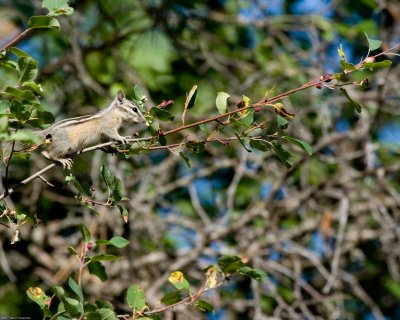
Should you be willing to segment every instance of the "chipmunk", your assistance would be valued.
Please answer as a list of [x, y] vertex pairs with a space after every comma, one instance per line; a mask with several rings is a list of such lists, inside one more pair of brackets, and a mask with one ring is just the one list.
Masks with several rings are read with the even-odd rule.
[[126, 145], [128, 137], [123, 137], [119, 135], [118, 131], [124, 123], [131, 123], [138, 124], [147, 122], [145, 118], [135, 103], [126, 99], [123, 91], [118, 91], [116, 98], [107, 108], [95, 114], [67, 119], [57, 122], [46, 129], [33, 132], [44, 141], [49, 141], [47, 148], [42, 154], [47, 159], [58, 163], [62, 165], [64, 169], [70, 170], [73, 164], [73, 160], [67, 157], [90, 145], [100, 141], [103, 136], [110, 138]]

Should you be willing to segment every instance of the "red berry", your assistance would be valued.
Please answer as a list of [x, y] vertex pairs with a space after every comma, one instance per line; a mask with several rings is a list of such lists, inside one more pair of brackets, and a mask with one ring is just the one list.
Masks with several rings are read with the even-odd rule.
[[260, 107], [255, 107], [254, 110], [254, 112], [259, 112], [260, 111]]
[[88, 244], [87, 242], [87, 249], [90, 250], [92, 249], [93, 245], [93, 244], [89, 242]]

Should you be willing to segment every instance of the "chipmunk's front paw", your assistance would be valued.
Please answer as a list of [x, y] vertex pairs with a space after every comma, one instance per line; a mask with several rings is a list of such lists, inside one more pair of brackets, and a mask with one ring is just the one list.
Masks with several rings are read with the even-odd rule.
[[132, 137], [121, 137], [118, 141], [122, 144], [129, 144], [128, 138], [129, 139]]
[[64, 169], [71, 170], [71, 169], [73, 165], [73, 160], [69, 158], [64, 158], [66, 159], [58, 159], [58, 161], [62, 166]]

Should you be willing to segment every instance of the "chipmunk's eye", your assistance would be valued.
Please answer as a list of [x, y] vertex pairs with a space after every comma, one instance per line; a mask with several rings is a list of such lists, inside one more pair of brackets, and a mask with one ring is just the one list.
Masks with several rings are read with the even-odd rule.
[[136, 113], [138, 113], [138, 109], [136, 107], [132, 107], [132, 111]]

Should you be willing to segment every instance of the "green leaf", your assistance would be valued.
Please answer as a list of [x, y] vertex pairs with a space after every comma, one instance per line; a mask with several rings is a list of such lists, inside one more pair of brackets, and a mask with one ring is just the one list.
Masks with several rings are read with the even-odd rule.
[[334, 74], [334, 78], [339, 81], [341, 82], [345, 82], [349, 81], [349, 79], [347, 75], [345, 74], [347, 73], [341, 72], [343, 73], [338, 73]]
[[100, 254], [90, 258], [90, 261], [112, 261], [120, 259], [120, 256], [118, 256], [110, 254]]
[[[33, 81], [25, 81], [27, 82], [23, 82], [22, 85], [24, 87], [26, 87], [34, 91], [39, 94], [41, 94], [43, 91], [43, 89], [41, 85], [36, 83]], [[49, 111], [48, 113], [50, 113]]]
[[31, 287], [26, 290], [26, 294], [27, 294], [29, 298], [39, 305], [42, 310], [47, 309], [48, 309], [48, 307], [47, 303], [49, 300], [50, 299], [40, 287]]
[[174, 116], [169, 112], [167, 110], [154, 107], [149, 110], [150, 114], [156, 118], [163, 121], [170, 121], [174, 120]]
[[72, 183], [77, 189], [80, 194], [89, 194], [86, 191], [79, 182], [74, 175], [70, 174], [69, 175], [65, 177], [64, 182], [66, 184]]
[[16, 47], [12, 47], [8, 50], [11, 52], [19, 58], [24, 57], [30, 57], [30, 55], [24, 51]]
[[71, 298], [66, 297], [63, 301], [65, 309], [71, 316], [78, 316], [83, 314], [83, 306], [78, 300]]
[[251, 139], [250, 142], [250, 146], [254, 149], [260, 150], [260, 151], [264, 152], [268, 151], [268, 146], [263, 141]]
[[106, 167], [104, 163], [101, 165], [101, 169], [100, 169], [102, 177], [108, 188], [110, 189], [114, 182], [114, 179], [112, 175], [110, 170]]
[[220, 114], [223, 114], [227, 112], [227, 100], [230, 96], [230, 95], [224, 92], [218, 92], [217, 94], [216, 101], [216, 105], [218, 110]]
[[134, 94], [135, 100], [140, 101], [145, 101], [146, 99], [146, 97], [139, 86], [137, 85], [135, 85], [133, 89], [134, 89]]
[[85, 224], [81, 223], [80, 226], [80, 230], [82, 237], [86, 243], [90, 242], [91, 238], [91, 235], [89, 230]]
[[28, 110], [29, 106], [26, 104], [24, 104], [17, 100], [12, 100], [10, 103], [10, 111], [13, 116], [18, 120], [21, 122], [25, 123], [30, 117], [30, 113]]
[[186, 147], [190, 150], [195, 153], [200, 153], [204, 152], [205, 148], [205, 143], [201, 141], [190, 141], [186, 143]]
[[129, 306], [136, 311], [141, 312], [146, 306], [146, 302], [144, 290], [138, 285], [131, 285], [128, 289], [127, 291], [126, 300]]
[[105, 268], [99, 261], [90, 261], [88, 264], [88, 269], [90, 274], [96, 275], [101, 281], [105, 282], [108, 278]]
[[3, 132], [7, 130], [8, 126], [8, 117], [6, 116], [0, 116], [0, 132]]
[[212, 305], [208, 302], [204, 300], [199, 300], [195, 302], [194, 305], [197, 309], [203, 312], [209, 311], [207, 312], [213, 312], [214, 309]]
[[180, 289], [169, 293], [162, 297], [160, 301], [164, 304], [167, 305], [171, 305], [176, 303], [182, 300], [181, 293]]
[[70, 277], [68, 281], [68, 284], [72, 291], [77, 295], [81, 302], [83, 302], [84, 298], [83, 297], [83, 293], [81, 288], [75, 280], [71, 277]]
[[158, 140], [161, 146], [165, 146], [167, 144], [166, 137], [163, 135], [159, 135], [158, 138]]
[[126, 199], [125, 195], [124, 197], [125, 190], [124, 185], [122, 180], [116, 177], [114, 177], [113, 194], [114, 198], [116, 201], [120, 201]]
[[13, 133], [9, 136], [8, 140], [14, 140], [23, 142], [40, 143], [41, 141], [37, 136], [30, 131], [28, 130], [20, 130], [18, 131]]
[[28, 24], [28, 28], [34, 29], [39, 28], [44, 28], [59, 29], [60, 25], [57, 19], [50, 16], [33, 16], [29, 19]]
[[238, 272], [249, 277], [258, 281], [262, 281], [266, 278], [266, 274], [263, 270], [255, 269], [251, 268], [246, 266], [237, 270], [237, 272]]
[[191, 165], [191, 159], [186, 155], [182, 152], [179, 153], [179, 154], [186, 163], [186, 164], [190, 169]]
[[73, 13], [73, 8], [68, 5], [68, 0], [43, 0], [42, 6], [43, 8], [47, 8], [49, 11], [49, 16], [65, 15], [69, 15]]
[[114, 310], [114, 307], [111, 302], [102, 300], [96, 300], [95, 303], [98, 308], [106, 308]]
[[242, 118], [239, 121], [238, 119], [239, 124], [244, 125], [247, 127], [253, 124], [254, 120], [254, 110], [253, 109], [249, 110], [243, 111], [247, 113], [247, 115]]
[[71, 254], [77, 256], [78, 255], [76, 251], [72, 246], [68, 246], [67, 248], [70, 253]]
[[197, 94], [197, 85], [194, 85], [190, 91], [189, 92], [186, 98], [184, 109], [189, 109], [193, 108], [196, 102]]
[[158, 135], [159, 129], [160, 129], [160, 125], [159, 122], [155, 121], [154, 121], [150, 124], [149, 129], [151, 134], [155, 136]]
[[368, 42], [369, 50], [372, 51], [373, 51], [381, 47], [382, 43], [382, 41], [369, 38], [368, 34], [365, 31], [364, 34]]
[[124, 222], [127, 223], [128, 221], [129, 213], [128, 215], [128, 210], [123, 206], [118, 204], [117, 206], [119, 210]]
[[168, 280], [175, 288], [179, 290], [184, 289], [189, 292], [190, 290], [190, 285], [188, 281], [185, 278], [182, 272], [180, 271], [174, 271], [176, 272], [172, 272], [169, 277]]
[[361, 104], [351, 98], [345, 89], [341, 88], [340, 89], [340, 90], [349, 101], [353, 107], [357, 110], [357, 112], [361, 113], [361, 112], [363, 108]]
[[11, 95], [20, 100], [24, 100], [37, 104], [39, 104], [39, 100], [38, 99], [31, 91], [18, 89], [12, 87], [8, 87], [3, 91], [6, 93]]
[[277, 115], [277, 123], [279, 128], [283, 130], [288, 128], [288, 127], [290, 123], [288, 120], [281, 116]]
[[383, 282], [384, 285], [389, 292], [398, 300], [400, 299], [400, 282], [395, 280], [391, 278], [386, 278]]
[[109, 244], [114, 246], [118, 248], [122, 248], [128, 245], [129, 243], [130, 242], [126, 239], [122, 237], [118, 236], [114, 236], [109, 240]]
[[341, 60], [340, 59], [340, 64], [344, 70], [358, 71], [356, 70], [358, 70], [354, 64], [346, 62], [347, 61]]
[[391, 66], [392, 62], [389, 60], [382, 60], [384, 61], [376, 62], [367, 62], [363, 64], [363, 68], [368, 68], [372, 71], [375, 68], [386, 68], [390, 66]]
[[17, 70], [18, 68], [18, 66], [16, 62], [15, 61], [7, 60], [1, 60], [0, 58], [0, 65], [13, 70]]
[[300, 139], [295, 138], [288, 136], [282, 136], [282, 138], [298, 146], [303, 149], [303, 150], [307, 152], [307, 154], [311, 156], [312, 154], [312, 148], [307, 142]]
[[38, 61], [30, 57], [20, 57], [18, 61], [19, 82], [20, 83], [29, 82], [34, 81], [37, 75], [38, 71]]
[[87, 313], [85, 319], [90, 320], [118, 320], [118, 318], [116, 314], [112, 309], [108, 308], [100, 308], [96, 310], [97, 311]]
[[275, 141], [271, 141], [271, 144], [275, 153], [280, 161], [288, 168], [290, 168], [293, 164], [292, 159], [291, 161], [292, 156], [278, 141], [274, 140]]
[[232, 274], [232, 273], [237, 271], [237, 270], [246, 266], [243, 262], [241, 258], [236, 256], [232, 256], [224, 255], [217, 260], [218, 265], [221, 267], [222, 271], [226, 274]]

